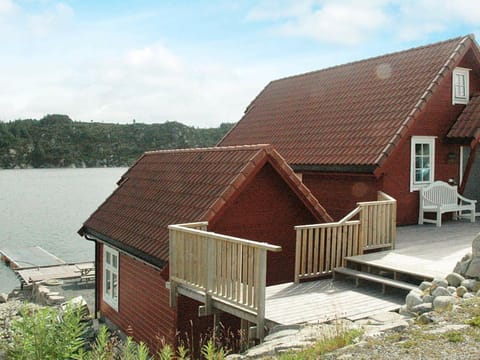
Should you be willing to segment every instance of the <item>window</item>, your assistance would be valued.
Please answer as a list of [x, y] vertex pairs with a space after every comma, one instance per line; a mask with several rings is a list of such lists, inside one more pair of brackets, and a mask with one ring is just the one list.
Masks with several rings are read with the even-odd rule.
[[104, 244], [103, 273], [103, 300], [112, 307], [116, 310], [118, 310], [118, 279], [119, 259], [118, 252], [109, 247]]
[[411, 191], [417, 190], [423, 186], [430, 184], [434, 181], [435, 141], [435, 137], [419, 136], [413, 136], [411, 142]]
[[467, 104], [469, 99], [469, 69], [461, 68], [455, 68], [453, 72], [452, 79], [452, 104]]

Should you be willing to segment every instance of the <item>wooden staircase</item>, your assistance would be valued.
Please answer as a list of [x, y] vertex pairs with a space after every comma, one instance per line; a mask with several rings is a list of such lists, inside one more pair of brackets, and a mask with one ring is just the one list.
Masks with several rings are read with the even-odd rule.
[[432, 277], [427, 275], [413, 272], [403, 269], [374, 264], [364, 260], [357, 256], [345, 258], [345, 266], [336, 268], [334, 269], [333, 274], [334, 279], [345, 278], [349, 278], [355, 281], [357, 287], [362, 284], [377, 283], [382, 286], [382, 293], [385, 293], [387, 288], [394, 288], [409, 291], [417, 287], [423, 281], [431, 281]]

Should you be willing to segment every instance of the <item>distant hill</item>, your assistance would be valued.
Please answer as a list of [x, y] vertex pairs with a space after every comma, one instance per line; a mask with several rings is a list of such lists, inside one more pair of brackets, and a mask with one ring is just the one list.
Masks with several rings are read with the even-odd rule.
[[228, 123], [221, 124], [218, 128], [195, 128], [176, 122], [168, 122], [161, 124], [144, 124], [140, 123], [122, 124], [89, 123], [72, 121], [67, 115], [52, 114], [38, 120], [31, 119], [0, 122], [0, 168], [30, 168], [71, 167], [109, 167], [130, 166], [144, 151], [166, 149], [214, 146], [234, 124]]

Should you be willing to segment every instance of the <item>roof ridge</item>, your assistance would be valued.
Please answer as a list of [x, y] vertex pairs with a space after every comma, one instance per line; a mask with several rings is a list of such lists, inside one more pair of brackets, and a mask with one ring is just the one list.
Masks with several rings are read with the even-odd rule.
[[368, 58], [353, 61], [342, 64], [336, 65], [321, 69], [284, 77], [272, 81], [267, 85], [277, 82], [289, 79], [300, 77], [307, 76], [318, 73], [329, 71], [335, 69], [357, 64], [379, 59], [391, 56], [410, 52], [441, 45], [450, 42], [460, 41], [466, 38], [474, 39], [474, 34], [470, 34], [453, 38], [434, 43], [413, 47], [408, 49], [397, 51]]
[[248, 145], [242, 145], [222, 146], [218, 147], [214, 146], [208, 147], [192, 148], [174, 149], [156, 150], [148, 151], [144, 152], [144, 155], [151, 155], [163, 153], [180, 153], [199, 152], [222, 151], [228, 150], [231, 151], [254, 150], [256, 149], [259, 150], [271, 147], [273, 145], [267, 144], [250, 144]]

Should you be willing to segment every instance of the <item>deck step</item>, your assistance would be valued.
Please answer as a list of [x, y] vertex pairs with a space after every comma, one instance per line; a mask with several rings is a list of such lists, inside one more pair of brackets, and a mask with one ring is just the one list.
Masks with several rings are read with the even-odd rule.
[[401, 267], [396, 266], [396, 267], [383, 264], [378, 264], [372, 261], [366, 260], [363, 259], [363, 256], [354, 256], [346, 258], [347, 267], [350, 268], [368, 267], [370, 273], [373, 269], [377, 269], [379, 271], [384, 271], [391, 272], [395, 278], [398, 276], [404, 276], [417, 279], [419, 282], [424, 281], [433, 281], [433, 275], [421, 272], [411, 271]]
[[378, 283], [382, 284], [383, 292], [385, 291], [385, 287], [388, 286], [401, 289], [407, 290], [411, 290], [417, 288], [417, 286], [413, 284], [402, 281], [392, 279], [377, 275], [367, 273], [349, 268], [344, 267], [334, 268], [334, 276], [336, 273], [356, 278], [357, 286], [360, 279]]

